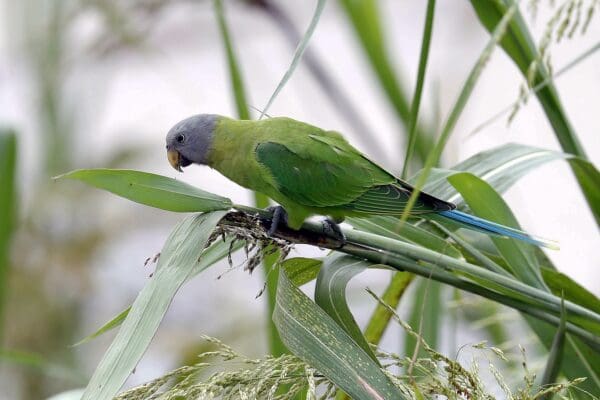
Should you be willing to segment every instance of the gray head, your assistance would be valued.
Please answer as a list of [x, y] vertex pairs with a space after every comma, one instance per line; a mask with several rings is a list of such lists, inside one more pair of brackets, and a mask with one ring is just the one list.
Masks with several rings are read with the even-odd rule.
[[166, 146], [169, 163], [176, 169], [181, 172], [181, 167], [185, 167], [193, 163], [202, 164], [207, 164], [208, 160], [208, 154], [212, 144], [216, 123], [218, 116], [211, 114], [199, 114], [183, 120], [176, 124], [168, 133], [166, 139]]

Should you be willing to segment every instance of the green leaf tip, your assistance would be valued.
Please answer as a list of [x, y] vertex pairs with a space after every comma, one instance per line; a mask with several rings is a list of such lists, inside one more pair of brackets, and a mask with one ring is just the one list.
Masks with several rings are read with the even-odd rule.
[[118, 169], [79, 169], [58, 176], [52, 179], [61, 179], [65, 178], [79, 180], [97, 188], [105, 190], [138, 203], [173, 212], [205, 212], [230, 209], [232, 205], [231, 200], [200, 189], [175, 179], [151, 173], [132, 170]]

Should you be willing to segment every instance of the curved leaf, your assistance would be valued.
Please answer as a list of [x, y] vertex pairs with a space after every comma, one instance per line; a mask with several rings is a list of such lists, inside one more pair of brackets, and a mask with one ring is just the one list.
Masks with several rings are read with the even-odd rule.
[[381, 216], [376, 216], [364, 219], [347, 218], [347, 222], [357, 229], [367, 232], [373, 233], [395, 239], [406, 241], [410, 243], [418, 244], [424, 247], [455, 258], [462, 258], [462, 254], [450, 243], [442, 238], [420, 227], [407, 223], [401, 224], [399, 219]]
[[298, 257], [285, 260], [280, 267], [286, 271], [287, 276], [295, 286], [301, 286], [317, 278], [318, 275], [323, 262], [318, 259], [299, 257]]
[[600, 314], [600, 299], [584, 287], [575, 282], [568, 276], [556, 270], [547, 268], [541, 268], [541, 272], [544, 280], [553, 293], [558, 296], [564, 297], [564, 299], [583, 306]]
[[[202, 253], [202, 267], [206, 269], [222, 259], [230, 253], [242, 248], [244, 242], [238, 241], [232, 244], [233, 239], [229, 238], [224, 241], [217, 241], [214, 243]], [[103, 325], [93, 333], [87, 336], [73, 345], [74, 347], [84, 344], [121, 325], [129, 313], [131, 306], [129, 306]], [[197, 268], [192, 272], [188, 278], [189, 280], [202, 271]]]
[[281, 270], [279, 277], [276, 306], [273, 318], [283, 341], [290, 351], [305, 361], [355, 399], [404, 399], [402, 393], [391, 382], [375, 361], [362, 349], [353, 340], [334, 320], [291, 283], [284, 270]]
[[470, 172], [489, 183], [497, 192], [502, 193], [508, 189], [522, 177], [535, 168], [550, 161], [572, 157], [563, 153], [514, 143], [510, 143], [481, 152], [456, 165], [449, 170], [438, 169], [430, 175], [428, 181], [424, 187], [424, 191], [432, 194], [461, 206], [465, 203], [454, 187], [447, 182], [446, 178], [457, 172]]
[[298, 65], [307, 46], [315, 30], [324, 8], [326, 4], [326, 0], [318, 0], [312, 19], [302, 39], [298, 45], [291, 63], [266, 104], [261, 113], [260, 119], [265, 115], [279, 93], [291, 77], [293, 73]]
[[[490, 186], [480, 179], [470, 174], [463, 173], [454, 175], [448, 179], [452, 185], [456, 187], [463, 196], [471, 209], [480, 216], [508, 226], [518, 227], [516, 220], [502, 199]], [[540, 269], [533, 251], [532, 246], [512, 240], [491, 237], [500, 253], [512, 270], [514, 275], [524, 282], [550, 292], [542, 278]], [[564, 351], [563, 373], [571, 379], [582, 376], [591, 378], [587, 384], [589, 388], [595, 387], [597, 390], [600, 386], [600, 362], [597, 354], [577, 340], [568, 338]], [[547, 325], [530, 317], [525, 317], [532, 329], [548, 349], [554, 348], [553, 343], [557, 337]], [[589, 332], [597, 335], [599, 325], [584, 323]], [[563, 311], [561, 315], [561, 320], [567, 317]]]
[[380, 363], [371, 349], [362, 332], [355, 320], [348, 306], [346, 298], [346, 287], [349, 281], [356, 275], [362, 272], [372, 264], [360, 259], [340, 253], [332, 253], [325, 258], [322, 267], [317, 278], [315, 290], [315, 302], [352, 337], [357, 344], [378, 364]]
[[205, 212], [230, 209], [232, 205], [231, 200], [199, 189], [188, 184], [166, 177], [150, 173], [131, 170], [105, 169], [83, 169], [73, 171], [57, 177], [56, 179], [66, 178], [79, 180], [98, 188], [106, 190], [120, 196], [139, 203], [165, 210], [177, 212]]
[[[448, 180], [464, 198], [471, 209], [478, 216], [497, 223], [517, 229], [521, 229], [516, 219], [509, 208], [499, 194], [486, 182], [470, 173], [460, 173], [449, 176]], [[542, 278], [533, 246], [520, 241], [496, 236], [489, 236], [515, 275], [521, 281], [537, 288], [546, 289], [546, 286]]]
[[[500, 43], [505, 52], [511, 57], [525, 78], [529, 81], [530, 67], [534, 61], [538, 63], [531, 82], [531, 86], [536, 86], [549, 78], [549, 73], [543, 64], [539, 61], [540, 56], [526, 23], [518, 10], [509, 25], [506, 33]], [[545, 113], [564, 152], [578, 156], [583, 160], [587, 158], [584, 149], [580, 143], [576, 133], [568, 118], [560, 100], [556, 87], [550, 81], [535, 93]], [[508, 0], [496, 0], [492, 2], [484, 0], [471, 0], [472, 5], [482, 25], [491, 32], [499, 22], [512, 1]], [[597, 200], [599, 189], [590, 185], [589, 175], [575, 164], [571, 164], [574, 173], [597, 222], [600, 224], [600, 204]]]
[[73, 345], [73, 347], [79, 346], [89, 342], [107, 332], [108, 332], [121, 325], [131, 310], [131, 305], [122, 311], [111, 319], [105, 323], [93, 333], [88, 335]]
[[81, 400], [107, 400], [113, 398], [136, 366], [150, 343], [174, 296], [182, 284], [192, 275], [206, 268], [207, 264], [201, 256], [208, 240], [216, 225], [227, 212], [221, 211], [210, 213], [190, 216], [177, 225], [170, 235], [163, 248], [154, 274], [135, 300], [120, 330], [97, 367]]

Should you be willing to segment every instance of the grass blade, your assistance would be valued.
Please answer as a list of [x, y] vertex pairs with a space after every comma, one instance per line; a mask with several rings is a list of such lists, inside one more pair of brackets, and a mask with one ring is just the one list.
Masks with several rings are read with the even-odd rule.
[[308, 28], [297, 48], [291, 63], [287, 70], [266, 104], [262, 111], [259, 119], [263, 117], [268, 111], [273, 102], [279, 93], [283, 88], [291, 77], [299, 63], [306, 48], [315, 30], [327, 0], [318, 0], [316, 8]]
[[100, 362], [88, 384], [82, 400], [108, 400], [114, 397], [141, 358], [160, 324], [174, 296], [182, 284], [193, 274], [203, 270], [206, 266], [201, 257], [207, 242], [216, 225], [226, 213], [221, 210], [212, 213], [190, 216], [177, 225], [165, 243], [154, 274], [135, 300], [128, 315], [111, 345]]
[[[472, 175], [464, 174], [457, 174], [448, 178], [451, 184], [457, 188], [463, 195], [470, 207], [479, 215], [505, 225], [518, 227], [518, 224], [499, 196], [494, 196], [493, 189], [482, 181]], [[549, 290], [542, 278], [538, 263], [531, 246], [511, 240], [499, 238], [491, 238], [507, 263], [511, 267], [513, 274], [523, 281], [544, 290]], [[577, 341], [569, 340], [563, 355], [567, 361], [564, 366], [570, 366], [562, 371], [570, 380], [580, 376], [597, 377], [600, 370], [600, 363], [596, 354]], [[532, 319], [526, 318], [530, 326], [546, 347], [552, 352], [554, 340], [549, 326]], [[587, 323], [582, 323], [590, 333], [597, 335], [600, 331], [597, 325], [588, 326]], [[597, 382], [591, 379], [583, 385], [589, 385], [588, 389], [596, 388]], [[561, 298], [561, 310], [564, 308], [565, 301]], [[561, 319], [566, 318], [566, 313], [561, 311]]]
[[[368, 343], [378, 344], [383, 336], [388, 325], [393, 315], [386, 307], [378, 303], [370, 318], [364, 333], [365, 338]], [[392, 308], [396, 309], [403, 295], [415, 276], [414, 274], [402, 271], [396, 271], [392, 277], [381, 298], [388, 305]]]
[[359, 347], [345, 331], [328, 315], [297, 288], [290, 281], [282, 269], [279, 279], [277, 298], [277, 306], [273, 317], [285, 344], [294, 354], [308, 363], [352, 397], [358, 399], [404, 399], [403, 394], [395, 387], [373, 359]]
[[462, 258], [462, 254], [451, 244], [442, 238], [418, 226], [405, 223], [397, 233], [397, 219], [385, 217], [377, 216], [366, 219], [348, 218], [347, 222], [351, 224], [354, 228], [364, 231], [420, 245], [424, 247], [455, 258]]
[[324, 260], [316, 282], [315, 291], [315, 303], [319, 305], [339, 326], [343, 328], [350, 337], [379, 365], [379, 362], [362, 333], [351, 312], [347, 303], [346, 296], [346, 287], [348, 283], [353, 277], [367, 269], [371, 264], [357, 258], [339, 253], [331, 253]]
[[559, 327], [554, 337], [542, 379], [541, 384], [542, 387], [553, 384], [557, 381], [558, 375], [561, 369], [561, 365], [563, 357], [566, 332], [566, 312], [564, 309], [564, 302], [563, 305]]
[[[224, 241], [220, 240], [215, 242], [202, 253], [202, 261], [204, 268], [208, 268], [225, 257], [243, 247], [244, 242], [239, 240], [234, 242], [230, 237]], [[113, 329], [121, 325], [131, 310], [131, 306], [129, 306], [120, 313], [104, 324], [97, 330], [73, 345], [73, 347], [84, 344]], [[197, 269], [186, 279], [189, 280], [196, 276], [201, 271]]]
[[[412, 298], [413, 302], [409, 321], [409, 325], [413, 327], [419, 334], [420, 338], [426, 342], [434, 349], [437, 347], [441, 323], [441, 318], [444, 314], [441, 298], [443, 286], [438, 282], [425, 278], [420, 278], [417, 283], [416, 290]], [[410, 357], [414, 360], [427, 355], [424, 351], [413, 335], [405, 334], [404, 347], [404, 353], [406, 357]], [[412, 371], [408, 374], [412, 376]]]
[[554, 294], [568, 300], [594, 311], [600, 314], [600, 299], [592, 293], [566, 275], [558, 271], [547, 268], [541, 268], [541, 272], [545, 282]]
[[131, 170], [105, 169], [83, 169], [73, 171], [57, 177], [56, 179], [66, 178], [79, 180], [98, 188], [103, 189], [135, 202], [165, 210], [177, 212], [205, 212], [230, 209], [232, 204], [229, 199], [207, 192], [177, 180], [154, 174]]
[[[246, 120], [250, 119], [250, 114], [245, 92], [245, 87], [229, 31], [223, 8], [222, 0], [214, 0], [214, 6], [216, 15], [225, 49], [229, 70], [231, 84], [239, 119]], [[279, 256], [279, 251], [264, 258], [262, 262], [263, 270], [265, 274], [266, 284], [268, 315], [272, 315], [275, 305], [276, 287], [278, 279], [278, 270], [272, 267]], [[268, 318], [269, 323], [268, 327], [269, 331], [269, 345], [271, 353], [275, 356], [288, 353], [280, 338], [277, 330], [273, 323]], [[254, 198], [256, 207], [261, 208], [265, 208], [269, 206], [269, 201], [268, 197], [258, 192], [254, 192]]]
[[81, 399], [84, 392], [84, 389], [75, 389], [67, 391], [55, 395], [51, 397], [47, 398], [47, 400], [79, 400]]
[[417, 124], [423, 87], [425, 78], [425, 74], [429, 53], [435, 8], [435, 0], [428, 0], [425, 22], [418, 69], [416, 85], [411, 106], [410, 117], [408, 127], [408, 144], [406, 149], [406, 153], [401, 174], [401, 179], [406, 179], [410, 162], [412, 158], [417, 137]]
[[[530, 65], [536, 61], [539, 66], [536, 70], [531, 84], [535, 86], [549, 79], [549, 74], [545, 67], [539, 62], [539, 53], [525, 22], [518, 10], [508, 27], [508, 31], [500, 43], [505, 52], [511, 57], [525, 78], [528, 80]], [[576, 133], [565, 112], [559, 97], [558, 92], [553, 84], [550, 82], [535, 93], [553, 129], [556, 137], [565, 153], [573, 154], [583, 159], [587, 159], [585, 152], [578, 139]], [[508, 0], [498, 0], [491, 2], [484, 0], [470, 0], [472, 5], [480, 21], [489, 32], [496, 27], [507, 8]], [[600, 224], [600, 207], [597, 200], [597, 190], [590, 192], [593, 187], [589, 184], [587, 175], [572, 165], [572, 169], [598, 224]]]
[[[349, 19], [378, 80], [396, 114], [403, 125], [408, 127], [411, 113], [407, 92], [400, 82], [390, 60], [385, 44], [385, 40], [381, 24], [377, 0], [364, 0], [360, 1], [348, 0], [341, 0], [340, 2]], [[432, 144], [431, 138], [423, 128], [417, 127], [415, 137], [415, 153], [420, 162], [424, 161]]]
[[129, 306], [103, 325], [93, 333], [85, 337], [72, 346], [75, 347], [89, 342], [100, 336], [105, 333], [108, 332], [121, 325], [131, 310], [131, 306]]
[[321, 267], [323, 263], [322, 260], [310, 258], [296, 257], [285, 260], [280, 267], [284, 269], [287, 276], [294, 285], [299, 287], [317, 278]]
[[247, 104], [246, 95], [243, 81], [236, 57], [226, 21], [223, 8], [222, 0], [214, 0], [214, 6], [216, 17], [218, 23], [221, 36], [225, 49], [229, 72], [229, 76], [232, 89], [234, 96], [237, 112], [239, 118], [245, 120], [250, 119], [250, 113]]
[[9, 267], [9, 256], [11, 239], [16, 213], [16, 190], [15, 183], [17, 152], [17, 141], [15, 133], [10, 131], [0, 131], [0, 186], [3, 190], [0, 190], [0, 295], [0, 344], [2, 342], [4, 319], [4, 312], [7, 289], [7, 282]]
[[[399, 270], [409, 272], [444, 283], [471, 293], [476, 294], [512, 308], [516, 309], [539, 320], [558, 326], [560, 310], [560, 299], [552, 295], [498, 274], [492, 273], [482, 268], [438, 254], [431, 262], [426, 261], [428, 251], [421, 248], [413, 248], [412, 245], [366, 233], [347, 230], [344, 232], [350, 242], [356, 243], [357, 247], [346, 247], [341, 251], [355, 256], [364, 258], [374, 263], [383, 263]], [[572, 322], [567, 322], [567, 331], [578, 336], [596, 352], [600, 352], [600, 336], [592, 331], [584, 329]], [[570, 302], [565, 302], [567, 309], [580, 313], [588, 322], [598, 326], [600, 315], [589, 310], [575, 305]], [[415, 252], [422, 253], [418, 257]]]
[[505, 33], [508, 24], [517, 9], [516, 3], [506, 10], [506, 12], [495, 28], [491, 38], [488, 42], [477, 61], [470, 72], [468, 77], [445, 123], [440, 136], [436, 144], [428, 155], [423, 171], [419, 175], [415, 185], [415, 189], [406, 205], [406, 209], [402, 217], [402, 221], [406, 220], [416, 200], [421, 189], [425, 184], [430, 171], [438, 162], [441, 156], [443, 150], [469, 98], [484, 68], [496, 45]]
[[[448, 181], [453, 185], [466, 201], [471, 210], [478, 216], [506, 226], [521, 229], [512, 212], [497, 192], [486, 182], [469, 173], [460, 173], [449, 176]], [[496, 236], [490, 236], [495, 245], [515, 276], [521, 281], [535, 287], [542, 289], [547, 288], [541, 276], [538, 263], [534, 253], [534, 246], [515, 240]]]
[[[336, 81], [337, 76], [332, 76], [317, 54], [309, 47], [305, 50], [302, 60], [304, 65], [322, 89], [323, 95], [327, 97], [334, 108], [352, 129], [356, 133], [362, 148], [377, 159], [381, 159], [384, 155], [383, 148], [376, 143], [377, 136], [361, 116], [361, 110], [357, 109]], [[266, 14], [280, 30], [290, 46], [294, 47], [302, 40], [302, 36], [295, 26], [293, 20], [281, 5], [270, 0], [260, 0], [256, 1], [250, 1], [250, 5], [255, 6]]]

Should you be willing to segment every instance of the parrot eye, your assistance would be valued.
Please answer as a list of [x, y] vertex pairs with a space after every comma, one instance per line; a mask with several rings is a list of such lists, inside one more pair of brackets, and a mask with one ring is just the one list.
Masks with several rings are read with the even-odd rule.
[[179, 143], [183, 143], [185, 139], [185, 136], [183, 134], [179, 134], [176, 138], [176, 141]]

